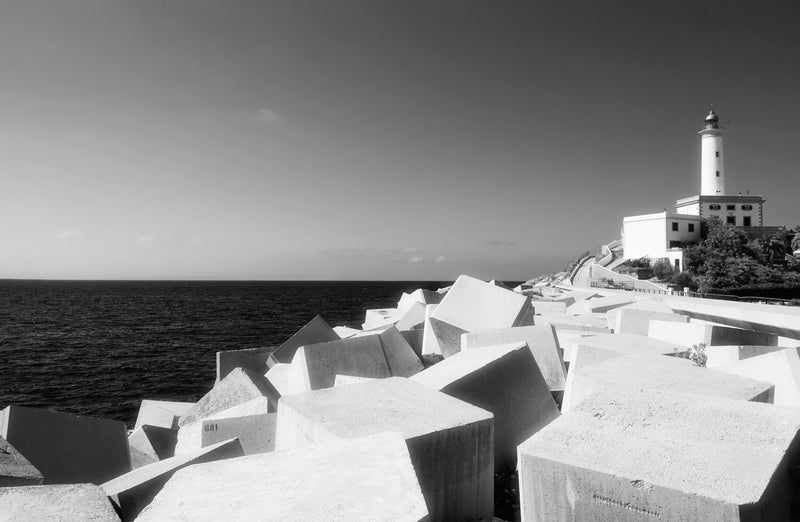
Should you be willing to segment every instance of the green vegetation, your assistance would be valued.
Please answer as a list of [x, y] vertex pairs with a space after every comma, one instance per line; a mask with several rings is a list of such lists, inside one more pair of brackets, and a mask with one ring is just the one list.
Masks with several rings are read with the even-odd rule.
[[696, 365], [702, 367], [706, 367], [707, 361], [707, 354], [705, 353], [706, 345], [705, 343], [700, 343], [697, 345], [693, 345], [690, 349], [683, 351], [679, 351], [677, 347], [675, 349], [675, 357], [677, 357], [691, 360]]

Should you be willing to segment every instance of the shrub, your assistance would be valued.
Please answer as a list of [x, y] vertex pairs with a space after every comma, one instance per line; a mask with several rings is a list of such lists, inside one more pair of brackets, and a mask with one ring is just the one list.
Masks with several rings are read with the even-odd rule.
[[661, 281], [666, 282], [671, 280], [674, 274], [674, 269], [667, 259], [660, 259], [653, 264], [652, 267], [653, 274]]

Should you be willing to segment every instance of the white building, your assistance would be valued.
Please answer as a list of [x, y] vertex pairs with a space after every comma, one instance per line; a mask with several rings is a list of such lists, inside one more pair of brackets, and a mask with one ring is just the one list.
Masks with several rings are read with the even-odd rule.
[[703, 128], [698, 131], [701, 137], [701, 179], [700, 194], [677, 200], [675, 213], [660, 213], [626, 217], [623, 219], [622, 240], [625, 259], [648, 257], [652, 259], [666, 258], [678, 269], [682, 269], [682, 243], [697, 243], [700, 239], [700, 219], [716, 216], [726, 223], [741, 227], [763, 227], [763, 197], [755, 195], [726, 195], [723, 148], [723, 131], [719, 124], [719, 119], [712, 108], [705, 119]]

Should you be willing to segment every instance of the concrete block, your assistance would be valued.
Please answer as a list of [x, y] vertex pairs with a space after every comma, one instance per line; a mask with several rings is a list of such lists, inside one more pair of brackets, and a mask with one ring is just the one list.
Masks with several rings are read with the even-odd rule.
[[308, 323], [275, 350], [270, 356], [268, 363], [270, 367], [277, 363], [291, 363], [295, 353], [301, 346], [334, 341], [340, 339], [336, 333], [321, 316], [317, 315]]
[[[425, 318], [426, 308], [425, 304], [418, 302], [414, 302], [404, 309], [367, 310], [367, 319], [362, 326], [363, 330], [372, 330], [391, 326], [395, 326], [399, 329], [407, 330], [421, 325]], [[377, 313], [383, 311], [383, 315]], [[370, 312], [374, 312], [370, 316]]]
[[183, 415], [195, 404], [191, 402], [184, 402], [144, 399], [141, 403], [134, 429], [138, 429], [143, 425], [148, 425], [166, 428], [177, 428], [179, 419]]
[[527, 325], [531, 325], [532, 311], [529, 298], [508, 290], [465, 275], [461, 275], [430, 317], [448, 324], [467, 332]]
[[597, 347], [628, 354], [657, 356], [664, 355], [672, 356], [677, 351], [684, 351], [684, 346], [651, 338], [643, 335], [631, 334], [601, 334], [593, 336], [573, 338], [565, 340], [563, 344], [565, 361], [572, 361], [579, 345]]
[[264, 376], [242, 368], [235, 368], [191, 408], [180, 418], [179, 425], [180, 426], [206, 418], [213, 414], [258, 397], [267, 397], [275, 409], [280, 395], [277, 390]]
[[355, 376], [337, 374], [335, 378], [334, 387], [338, 387], [361, 383], [371, 381], [376, 379], [371, 378]]
[[172, 429], [155, 426], [144, 425], [132, 431], [128, 438], [128, 442], [131, 459], [132, 470], [133, 469], [161, 460], [174, 456], [178, 433], [178, 429]]
[[[622, 310], [634, 310], [654, 312], [666, 314], [672, 314], [674, 313], [667, 301], [662, 298], [652, 298], [646, 299], [638, 300], [628, 305], [610, 310], [606, 314], [609, 328], [614, 329], [616, 325], [618, 313]], [[642, 335], [646, 335], [646, 330]], [[639, 332], [631, 332], [635, 333]]]
[[418, 289], [409, 294], [404, 292], [398, 303], [398, 310], [403, 310], [407, 309], [415, 303], [421, 303], [425, 305], [434, 305], [439, 304], [444, 296], [445, 295], [434, 291]]
[[560, 415], [549, 388], [527, 344], [520, 342], [511, 344], [488, 346], [464, 350], [413, 376], [411, 380], [488, 411], [494, 415], [494, 430], [495, 470], [499, 472], [516, 468], [516, 446]]
[[104, 492], [98, 485], [84, 483], [77, 484], [10, 487], [0, 488], [0, 521], [5, 522], [38, 521], [59, 522], [89, 521], [96, 522], [119, 522], [120, 520]]
[[238, 367], [247, 369], [262, 375], [268, 370], [268, 360], [273, 351], [278, 348], [274, 346], [264, 347], [224, 351], [216, 352], [216, 382], [220, 381], [234, 369]]
[[377, 334], [305, 346], [298, 349], [291, 364], [289, 375], [289, 388], [291, 393], [302, 393], [308, 391], [333, 387], [336, 375], [340, 374], [378, 378], [385, 378], [391, 375], [380, 338]]
[[710, 368], [727, 365], [742, 360], [786, 349], [791, 345], [775, 346], [729, 346], [719, 345], [717, 346], [707, 346], [705, 349], [705, 355], [707, 356], [706, 367]]
[[535, 315], [561, 315], [566, 314], [566, 310], [567, 306], [565, 302], [561, 301], [531, 300]]
[[43, 481], [43, 476], [39, 470], [34, 466], [12, 445], [0, 435], [0, 488], [15, 486], [26, 486], [41, 485]]
[[395, 308], [387, 308], [385, 309], [369, 309], [365, 310], [365, 320], [362, 324], [362, 330], [369, 330], [375, 327], [383, 325], [390, 321], [397, 314], [398, 310]]
[[0, 434], [44, 475], [44, 484], [84, 483], [89, 482], [98, 484], [129, 471], [131, 467], [127, 441], [127, 431], [125, 423], [116, 421], [11, 405], [4, 409], [0, 418]]
[[278, 411], [276, 450], [289, 449], [338, 439], [361, 437], [386, 431], [398, 431], [405, 438], [432, 520], [472, 520], [491, 517], [493, 512], [493, 422], [491, 413], [403, 378], [392, 377], [359, 384], [282, 397]]
[[[654, 312], [645, 310], [629, 309], [620, 309], [615, 315], [615, 323], [613, 327], [614, 332], [622, 334], [627, 333], [647, 336], [649, 329], [649, 324], [651, 320], [655, 320], [682, 323], [689, 323], [689, 317], [684, 315], [669, 313]], [[615, 311], [612, 310], [609, 314]]]
[[774, 384], [774, 405], [800, 408], [800, 357], [798, 353], [798, 348], [789, 348], [744, 359], [734, 363], [716, 367], [714, 370]]
[[777, 346], [777, 335], [728, 327], [707, 324], [693, 323], [684, 324], [675, 322], [652, 320], [648, 331], [649, 337], [675, 343], [688, 348], [704, 342], [706, 346], [725, 345], [748, 345], [771, 346]]
[[462, 334], [466, 333], [466, 330], [437, 319], [433, 317], [428, 317], [424, 322], [422, 354], [440, 354], [444, 357], [448, 357], [460, 351], [460, 339]]
[[186, 455], [181, 455], [170, 458], [136, 469], [103, 484], [102, 488], [120, 512], [123, 521], [133, 520], [153, 499], [163, 486], [176, 471], [190, 465], [222, 459], [242, 456], [243, 453], [238, 439], [231, 439], [201, 449]]
[[423, 351], [423, 345], [424, 329], [420, 328], [418, 329], [404, 330], [400, 330], [401, 334], [412, 349], [417, 355], [417, 356], [421, 358]]
[[382, 433], [368, 437], [335, 441], [294, 450], [249, 456], [192, 466], [176, 472], [150, 504], [137, 518], [137, 522], [161, 521], [234, 520], [361, 520], [417, 522], [430, 519], [403, 437], [397, 433]]
[[[178, 432], [177, 441], [174, 451], [174, 455], [184, 455], [192, 453], [209, 444], [234, 438], [238, 438], [244, 454], [258, 453], [262, 449], [267, 447], [270, 452], [274, 447], [274, 417], [260, 417], [271, 413], [274, 409], [266, 397], [258, 397], [227, 409], [212, 414], [199, 420], [182, 426]], [[232, 434], [224, 438], [224, 434]], [[208, 434], [213, 431], [213, 435]]]
[[773, 396], [773, 384], [726, 374], [699, 367], [685, 359], [632, 355], [623, 355], [582, 367], [572, 367], [567, 380], [567, 385], [562, 404], [562, 413], [566, 412], [599, 388], [614, 387], [621, 383], [646, 389], [679, 391], [683, 393], [712, 397], [720, 397], [745, 401], [772, 402]]
[[371, 335], [377, 336], [380, 340], [389, 370], [391, 376], [408, 377], [422, 370], [423, 366], [419, 356], [414, 351], [404, 337], [394, 326], [390, 326], [383, 329], [365, 332], [353, 337], [365, 337]]
[[519, 477], [522, 520], [555, 522], [580, 520], [637, 521], [648, 520], [750, 522], [770, 520], [793, 520], [796, 487], [789, 471], [800, 462], [800, 440], [797, 435], [800, 424], [800, 410], [714, 397], [699, 397], [629, 387], [621, 384], [599, 392], [537, 433], [519, 447]]
[[559, 346], [554, 327], [547, 325], [541, 326], [531, 326], [492, 330], [485, 330], [462, 334], [461, 345], [462, 351], [481, 347], [512, 343], [525, 342], [529, 348], [548, 386], [551, 391], [564, 390], [565, 385], [566, 373], [562, 358], [559, 352]]
[[281, 396], [291, 392], [290, 383], [289, 385], [291, 366], [289, 363], [276, 363], [266, 372], [265, 377]]
[[559, 329], [567, 329], [577, 331], [583, 331], [593, 333], [611, 333], [607, 325], [607, 320], [604, 314], [592, 315], [591, 313], [578, 316], [558, 315], [538, 315], [534, 316], [534, 325], [552, 325]]
[[340, 337], [338, 338], [344, 339], [360, 333], [363, 331], [361, 330], [344, 326], [337, 326], [333, 328], [334, 332]]
[[592, 313], [604, 313], [610, 310], [631, 304], [635, 302], [635, 296], [627, 294], [614, 294], [608, 296], [600, 297], [596, 297], [579, 301], [567, 307], [566, 313], [572, 315], [578, 315]]
[[568, 307], [577, 302], [601, 296], [595, 292], [586, 290], [573, 290], [554, 295], [550, 298], [554, 301], [564, 302]]

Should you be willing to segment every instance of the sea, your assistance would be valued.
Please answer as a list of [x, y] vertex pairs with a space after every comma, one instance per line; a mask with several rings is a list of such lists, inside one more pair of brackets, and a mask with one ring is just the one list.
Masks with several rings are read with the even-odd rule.
[[366, 309], [394, 307], [402, 294], [420, 288], [435, 290], [453, 282], [267, 281], [82, 281], [0, 280], [0, 409], [11, 404], [119, 420], [132, 427], [142, 398], [197, 402], [214, 384], [216, 351], [280, 345], [318, 313], [332, 326], [341, 325], [360, 328]]

